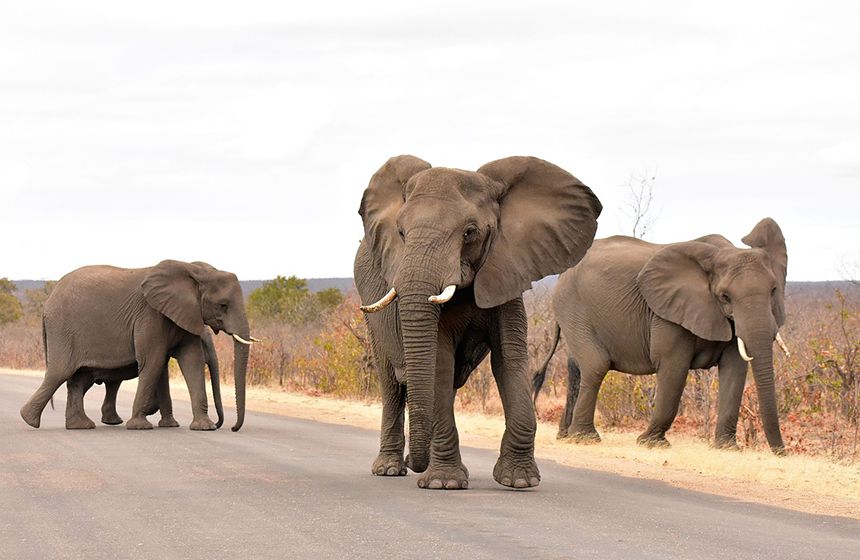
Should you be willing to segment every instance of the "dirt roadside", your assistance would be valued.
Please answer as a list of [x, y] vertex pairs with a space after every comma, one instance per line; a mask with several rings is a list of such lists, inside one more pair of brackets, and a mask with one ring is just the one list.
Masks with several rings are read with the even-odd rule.
[[[670, 434], [672, 448], [656, 450], [643, 449], [635, 443], [636, 433], [603, 432], [603, 442], [595, 445], [578, 445], [555, 439], [556, 426], [540, 422], [536, 444], [537, 460], [552, 460], [568, 466], [608, 472], [630, 477], [657, 480], [676, 487], [785, 508], [803, 512], [860, 519], [860, 465], [839, 465], [820, 458], [798, 456], [776, 457], [768, 453], [749, 451], [736, 452], [715, 450], [702, 441]], [[254, 411], [284, 415], [327, 423], [349, 425], [378, 431], [381, 408], [379, 404], [335, 399], [257, 387], [247, 390], [247, 408]], [[462, 445], [487, 449], [498, 449], [504, 427], [504, 418], [458, 411], [457, 422]], [[189, 400], [183, 380], [171, 380], [171, 392], [175, 400]], [[42, 377], [43, 371], [0, 369], [2, 374]], [[229, 384], [223, 384], [222, 391], [225, 402], [230, 403], [235, 398]], [[134, 391], [136, 382], [123, 383], [123, 390]], [[368, 469], [373, 456], [373, 450], [368, 450]]]

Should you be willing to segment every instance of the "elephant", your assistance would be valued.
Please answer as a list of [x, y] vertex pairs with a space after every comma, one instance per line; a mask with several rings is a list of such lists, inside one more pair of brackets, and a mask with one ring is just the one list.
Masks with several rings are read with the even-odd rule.
[[[374, 302], [363, 306], [383, 399], [379, 454], [370, 467], [375, 476], [403, 476], [408, 468], [421, 475], [416, 483], [423, 489], [467, 489], [469, 474], [461, 459], [453, 409], [455, 394], [482, 360], [491, 353], [491, 367], [502, 399], [506, 427], [492, 477], [501, 485], [517, 488], [538, 486], [541, 476], [534, 457], [536, 422], [531, 400], [527, 365], [527, 320], [521, 295], [536, 280], [561, 271], [579, 261], [592, 242], [602, 207], [594, 193], [571, 174], [548, 162], [532, 157], [511, 157], [490, 162], [474, 172], [448, 168], [435, 168], [417, 157], [406, 155], [391, 158], [372, 176], [359, 207], [365, 234], [355, 255], [354, 278], [362, 302]], [[409, 453], [404, 461], [404, 407], [409, 406]]]
[[750, 248], [737, 248], [723, 236], [715, 234], [679, 243], [656, 244], [621, 235], [597, 240], [580, 263], [560, 275], [551, 300], [557, 326], [551, 351], [532, 379], [535, 400], [545, 379], [547, 366], [562, 332], [568, 347], [568, 396], [558, 435], [581, 441], [600, 441], [594, 422], [597, 394], [609, 368], [636, 375], [657, 373], [656, 400], [649, 426], [637, 439], [645, 446], [668, 446], [665, 434], [675, 419], [689, 370], [718, 366], [719, 408], [715, 437], [715, 447], [737, 449], [736, 430], [747, 371], [750, 362], [759, 398], [759, 412], [769, 446], [776, 455], [785, 453], [780, 431], [774, 382], [773, 345], [775, 338], [784, 351], [788, 351], [777, 331], [785, 322], [784, 298], [787, 268], [787, 252], [783, 232], [773, 219], [764, 217], [742, 241]]
[[170, 356], [175, 356], [188, 386], [193, 411], [192, 430], [214, 430], [216, 426], [207, 415], [208, 406], [203, 375], [204, 355], [202, 340], [207, 324], [216, 334], [222, 330], [234, 337], [234, 372], [238, 420], [231, 430], [238, 431], [244, 423], [246, 374], [250, 344], [258, 340], [250, 336], [241, 287], [235, 274], [218, 270], [206, 263], [165, 260], [152, 267], [131, 269], [108, 266], [88, 266], [72, 271], [59, 281], [43, 307], [43, 335], [47, 365], [43, 383], [20, 409], [21, 417], [32, 427], [39, 428], [42, 410], [59, 386], [71, 379], [73, 386], [82, 382], [82, 378], [72, 379], [82, 369], [86, 372], [132, 368], [137, 365], [139, 379], [131, 417], [126, 423], [126, 429], [152, 429], [146, 415], [154, 412], [157, 385], [167, 385], [163, 375]]
[[[116, 409], [116, 397], [122, 381], [138, 377], [138, 364], [134, 364], [116, 369], [103, 369], [81, 368], [66, 382], [68, 393], [66, 409], [66, 429], [90, 429], [95, 427], [93, 421], [86, 417], [83, 407], [83, 398], [92, 385], [104, 383], [106, 391], [101, 410], [102, 414], [101, 423], [109, 425], [118, 425], [124, 423]], [[215, 408], [218, 418], [215, 427], [220, 428], [223, 423], [224, 417], [220, 389], [220, 369], [210, 329], [204, 329], [201, 338], [204, 360], [209, 370]], [[161, 419], [158, 423], [159, 427], [179, 427], [178, 423], [173, 416], [166, 363], [156, 388], [157, 408], [161, 413]]]

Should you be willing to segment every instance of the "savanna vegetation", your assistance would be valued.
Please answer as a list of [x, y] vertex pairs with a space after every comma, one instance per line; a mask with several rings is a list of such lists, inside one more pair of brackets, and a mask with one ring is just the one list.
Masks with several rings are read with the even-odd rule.
[[[782, 431], [789, 452], [827, 456], [836, 461], [856, 464], [860, 459], [860, 286], [849, 282], [829, 283], [788, 283], [786, 303], [788, 318], [782, 334], [792, 352], [790, 357], [775, 353]], [[367, 332], [356, 295], [333, 289], [312, 293], [303, 279], [278, 277], [249, 294], [248, 311], [254, 335], [265, 340], [250, 351], [249, 383], [286, 390], [366, 400], [378, 399], [378, 389]], [[40, 312], [53, 284], [18, 294], [10, 281], [0, 279], [0, 367], [44, 368]], [[654, 376], [632, 376], [610, 371], [600, 393], [597, 424], [600, 430], [643, 430], [650, 415], [654, 394]], [[716, 414], [718, 379], [715, 369], [690, 372], [679, 415], [670, 433], [685, 432], [706, 440], [712, 438]], [[549, 303], [550, 289], [545, 281], [526, 294], [526, 306], [529, 313], [529, 351], [533, 366], [545, 356], [552, 339], [552, 318]], [[459, 408], [501, 415], [501, 405], [487, 360], [458, 393]], [[566, 386], [566, 355], [563, 339], [548, 369], [547, 383], [537, 405], [540, 419], [556, 422], [563, 409]], [[744, 446], [767, 449], [759, 423], [755, 387], [748, 383], [740, 415], [738, 440]], [[230, 378], [233, 347], [231, 338], [222, 335], [215, 338], [223, 374]]]

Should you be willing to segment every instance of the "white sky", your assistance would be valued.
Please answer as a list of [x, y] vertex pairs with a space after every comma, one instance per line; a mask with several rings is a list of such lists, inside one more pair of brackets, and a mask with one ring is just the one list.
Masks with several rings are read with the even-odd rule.
[[0, 278], [55, 278], [86, 263], [147, 266], [165, 258], [204, 260], [247, 279], [294, 274], [306, 277], [351, 276], [353, 256], [363, 230], [356, 208], [372, 173], [393, 154], [412, 153], [436, 165], [474, 169], [485, 162], [510, 155], [536, 155], [564, 167], [594, 189], [604, 204], [598, 237], [629, 232], [623, 212], [630, 175], [656, 170], [658, 219], [650, 239], [664, 243], [720, 232], [737, 243], [764, 215], [776, 218], [788, 239], [790, 280], [838, 279], [841, 261], [860, 263], [860, 3], [720, 2], [434, 2], [415, 8], [408, 2], [144, 2], [0, 2]]

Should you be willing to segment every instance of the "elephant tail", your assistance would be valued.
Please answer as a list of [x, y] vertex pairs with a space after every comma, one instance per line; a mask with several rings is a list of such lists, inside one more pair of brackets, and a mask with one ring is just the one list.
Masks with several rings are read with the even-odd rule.
[[[46, 370], [47, 372], [47, 362], [48, 358], [47, 347], [47, 339], [45, 319], [43, 314], [42, 321], [42, 329], [43, 349], [45, 358], [45, 362]], [[51, 409], [55, 411], [55, 407], [52, 393], [50, 400]]]
[[554, 354], [559, 342], [561, 330], [559, 325], [556, 321], [555, 326], [555, 332], [551, 346], [547, 356], [542, 365], [534, 375], [532, 380], [533, 394], [533, 401], [536, 407], [537, 398], [545, 381], [546, 373], [549, 363]]

